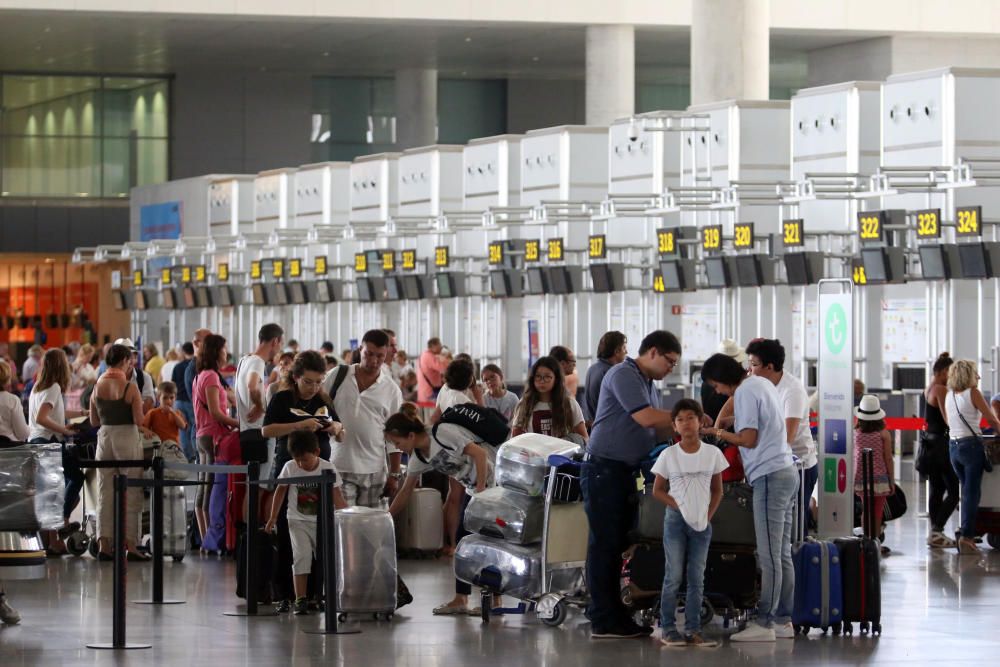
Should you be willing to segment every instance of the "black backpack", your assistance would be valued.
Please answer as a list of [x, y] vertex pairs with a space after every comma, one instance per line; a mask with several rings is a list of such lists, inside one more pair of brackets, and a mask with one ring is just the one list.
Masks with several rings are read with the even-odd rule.
[[433, 432], [436, 436], [437, 427], [441, 424], [453, 424], [465, 428], [487, 443], [498, 447], [508, 439], [510, 428], [507, 421], [499, 411], [472, 403], [466, 403], [451, 407], [444, 411], [439, 421], [435, 426]]

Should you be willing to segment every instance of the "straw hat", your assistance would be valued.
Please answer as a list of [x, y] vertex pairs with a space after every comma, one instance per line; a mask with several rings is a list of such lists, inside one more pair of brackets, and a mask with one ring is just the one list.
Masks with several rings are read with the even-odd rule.
[[744, 350], [735, 340], [726, 338], [720, 343], [717, 349], [718, 353], [723, 354], [732, 358], [741, 364], [745, 363], [748, 358]]
[[881, 409], [879, 399], [873, 395], [867, 394], [862, 397], [858, 406], [854, 412], [858, 420], [875, 421], [884, 419], [886, 415], [883, 409]]
[[131, 339], [127, 338], [117, 338], [113, 344], [123, 346], [133, 351], [137, 351], [134, 343]]

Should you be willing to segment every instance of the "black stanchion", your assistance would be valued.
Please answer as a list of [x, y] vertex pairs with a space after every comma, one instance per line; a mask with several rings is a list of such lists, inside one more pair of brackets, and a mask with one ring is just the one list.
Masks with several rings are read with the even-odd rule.
[[247, 478], [247, 508], [245, 540], [246, 575], [245, 580], [246, 606], [238, 606], [236, 611], [223, 613], [227, 616], [244, 616], [249, 617], [276, 616], [277, 612], [272, 609], [260, 610], [257, 597], [257, 587], [259, 566], [258, 559], [258, 537], [259, 524], [257, 515], [259, 500], [259, 487], [257, 483], [259, 479], [260, 463], [252, 460], [248, 463]]
[[322, 475], [324, 482], [320, 488], [320, 498], [319, 519], [322, 529], [320, 537], [323, 553], [324, 587], [325, 602], [324, 625], [322, 629], [303, 631], [309, 634], [357, 634], [361, 631], [357, 629], [344, 629], [339, 626], [337, 603], [337, 568], [336, 564], [337, 554], [336, 519], [333, 502], [334, 474], [332, 470], [323, 470]]
[[100, 649], [113, 649], [122, 650], [151, 648], [150, 644], [126, 644], [126, 620], [125, 616], [126, 594], [126, 549], [125, 545], [126, 505], [127, 477], [118, 473], [114, 477], [114, 556], [113, 573], [114, 577], [113, 588], [113, 639], [111, 643], [100, 643], [88, 644], [87, 648]]
[[153, 478], [155, 483], [150, 487], [151, 493], [151, 554], [153, 559], [152, 566], [152, 590], [151, 599], [133, 601], [137, 604], [185, 604], [184, 600], [163, 600], [163, 582], [164, 570], [163, 559], [164, 551], [163, 546], [164, 524], [164, 500], [163, 496], [164, 464], [162, 457], [157, 456], [152, 459]]

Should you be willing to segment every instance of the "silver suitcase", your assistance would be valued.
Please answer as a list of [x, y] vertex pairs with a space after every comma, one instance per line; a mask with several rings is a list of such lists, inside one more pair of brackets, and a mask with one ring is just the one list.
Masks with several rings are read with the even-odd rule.
[[46, 444], [38, 445], [19, 444], [0, 448], [0, 531], [36, 531], [40, 529], [57, 529], [63, 526], [62, 510], [64, 497], [64, 479], [60, 444]]
[[472, 497], [464, 516], [464, 526], [467, 531], [501, 539], [515, 544], [533, 544], [541, 541], [544, 523], [544, 502], [541, 497], [525, 495], [521, 493], [500, 487], [493, 487]]
[[497, 485], [532, 496], [540, 496], [544, 494], [549, 470], [548, 459], [551, 455], [573, 456], [581, 451], [579, 445], [566, 440], [538, 434], [526, 433], [511, 439], [502, 445], [498, 452], [495, 472]]
[[388, 512], [364, 507], [352, 507], [336, 511], [337, 529], [337, 610], [344, 613], [393, 613], [396, 607], [397, 571], [395, 533], [392, 519]]
[[462, 581], [521, 599], [533, 599], [542, 593], [541, 550], [540, 546], [523, 546], [480, 535], [469, 535], [460, 540], [454, 559], [455, 577]]

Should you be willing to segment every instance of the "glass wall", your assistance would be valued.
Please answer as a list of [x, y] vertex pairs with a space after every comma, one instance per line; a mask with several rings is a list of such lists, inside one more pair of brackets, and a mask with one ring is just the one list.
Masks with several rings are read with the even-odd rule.
[[[315, 77], [313, 81], [311, 142], [314, 161], [339, 160], [349, 161], [362, 155], [395, 150], [395, 102], [394, 79], [388, 78]], [[472, 139], [506, 133], [507, 101], [506, 81], [501, 80], [462, 80], [441, 79], [438, 83], [438, 142], [462, 144]]]
[[4, 196], [126, 198], [131, 186], [167, 181], [169, 157], [169, 81], [161, 78], [74, 76], [5, 75], [0, 77], [0, 190]]

